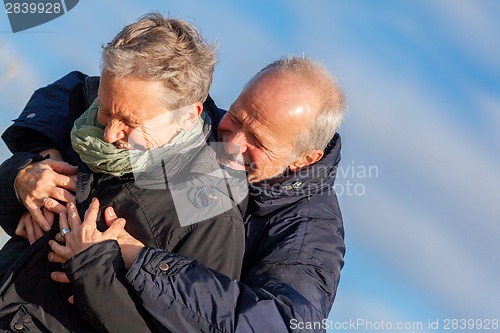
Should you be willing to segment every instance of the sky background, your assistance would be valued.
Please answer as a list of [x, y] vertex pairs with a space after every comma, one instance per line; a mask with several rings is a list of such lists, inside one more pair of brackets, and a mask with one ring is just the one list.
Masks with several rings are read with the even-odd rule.
[[[500, 0], [367, 1], [301, 0], [205, 1], [183, 0], [102, 1], [82, 0], [75, 8], [58, 19], [26, 31], [12, 34], [5, 11], [0, 12], [0, 128], [2, 132], [20, 112], [35, 89], [53, 82], [73, 69], [98, 76], [101, 45], [109, 41], [124, 25], [153, 10], [196, 23], [206, 38], [219, 43], [219, 58], [211, 93], [219, 107], [227, 109], [248, 79], [269, 62], [286, 55], [306, 55], [323, 63], [334, 74], [348, 98], [349, 112], [340, 130], [343, 139], [342, 160], [336, 184], [344, 219], [347, 251], [340, 284], [330, 318], [337, 325], [358, 320], [370, 321], [374, 327], [338, 330], [333, 325], [327, 332], [376, 332], [376, 324], [422, 323], [422, 330], [392, 329], [401, 332], [436, 332], [427, 325], [438, 320], [441, 331], [446, 319], [500, 319], [500, 207]], [[1, 161], [10, 156], [2, 142], [0, 149]]]

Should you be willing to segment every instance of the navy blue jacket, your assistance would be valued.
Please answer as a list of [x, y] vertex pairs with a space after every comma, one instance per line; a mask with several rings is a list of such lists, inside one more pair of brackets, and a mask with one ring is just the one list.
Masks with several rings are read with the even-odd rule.
[[[316, 323], [313, 332], [324, 332], [319, 322], [328, 317], [339, 281], [345, 249], [342, 218], [333, 186], [340, 157], [341, 137], [335, 134], [320, 161], [294, 174], [287, 174], [280, 178], [252, 185], [245, 222], [246, 236], [246, 249], [240, 282], [206, 268], [191, 259], [154, 248], [144, 248], [126, 277], [145, 309], [164, 327], [174, 332], [204, 331], [209, 332], [304, 332], [303, 325]], [[66, 118], [67, 108], [63, 107], [39, 109], [45, 105], [44, 98], [52, 105], [68, 100], [63, 95], [81, 80], [81, 73], [73, 72], [52, 85], [37, 91], [20, 118], [2, 135], [8, 147], [23, 149], [32, 131], [47, 136], [51, 140], [37, 140], [40, 147], [64, 148], [68, 141], [65, 131], [60, 129]], [[66, 265], [70, 278], [75, 279], [82, 273], [92, 281], [92, 263], [86, 262], [83, 252]], [[115, 262], [114, 258], [121, 256], [116, 242], [105, 242], [94, 246], [106, 247], [107, 258], [101, 258], [100, 262]], [[37, 118], [63, 119], [57, 123], [47, 121], [42, 126], [33, 124]]]

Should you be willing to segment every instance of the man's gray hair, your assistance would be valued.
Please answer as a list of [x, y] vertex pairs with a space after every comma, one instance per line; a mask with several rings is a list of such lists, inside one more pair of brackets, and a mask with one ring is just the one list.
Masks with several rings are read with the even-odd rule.
[[207, 98], [216, 61], [216, 46], [205, 42], [195, 26], [179, 19], [167, 18], [158, 13], [150, 13], [143, 16], [135, 23], [126, 26], [114, 38], [111, 42], [103, 46], [102, 59], [102, 67], [117, 77], [124, 77], [128, 76], [141, 79], [162, 82], [166, 89], [166, 95], [158, 97], [171, 109], [175, 109], [198, 102], [203, 102]]
[[299, 76], [304, 84], [296, 89], [308, 89], [319, 100], [319, 109], [314, 112], [315, 117], [312, 121], [309, 128], [304, 129], [293, 141], [296, 154], [300, 156], [309, 152], [315, 149], [324, 150], [337, 131], [344, 116], [346, 107], [345, 99], [341, 90], [333, 77], [324, 66], [310, 59], [303, 57], [288, 57], [277, 60], [265, 67], [261, 72], [270, 69], [285, 73], [293, 74]]

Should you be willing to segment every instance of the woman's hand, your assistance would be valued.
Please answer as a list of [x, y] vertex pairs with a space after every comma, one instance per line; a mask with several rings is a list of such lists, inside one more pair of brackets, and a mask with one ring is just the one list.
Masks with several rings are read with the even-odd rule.
[[[49, 261], [63, 263], [73, 256], [83, 251], [92, 245], [107, 240], [114, 239], [119, 243], [126, 270], [130, 268], [138, 255], [144, 244], [130, 235], [124, 228], [126, 221], [122, 218], [117, 217], [112, 207], [108, 207], [104, 212], [105, 221], [109, 228], [102, 234], [96, 227], [97, 214], [99, 209], [99, 201], [95, 197], [85, 214], [84, 222], [82, 224], [75, 206], [71, 203], [68, 204], [68, 217], [65, 212], [60, 214], [60, 222], [61, 233], [57, 234], [56, 238], [59, 242], [67, 244], [62, 245], [52, 239], [49, 243], [53, 251], [48, 254]], [[65, 273], [56, 271], [51, 274], [51, 277], [54, 281], [62, 283], [69, 283], [69, 279]], [[63, 237], [63, 232], [64, 228], [71, 229], [68, 233], [66, 229]], [[73, 304], [73, 296], [68, 300]]]
[[85, 250], [94, 244], [109, 240], [118, 240], [119, 235], [123, 232], [125, 232], [124, 228], [126, 221], [122, 218], [116, 218], [106, 231], [100, 232], [97, 228], [96, 224], [99, 207], [99, 202], [97, 198], [94, 198], [91, 203], [85, 214], [84, 221], [81, 222], [76, 206], [72, 203], [67, 203], [67, 209], [68, 213], [62, 212], [59, 215], [59, 221], [61, 232], [58, 237], [65, 242], [64, 246], [53, 240], [49, 241], [53, 253], [49, 253], [49, 260], [56, 262], [65, 262], [75, 255]]

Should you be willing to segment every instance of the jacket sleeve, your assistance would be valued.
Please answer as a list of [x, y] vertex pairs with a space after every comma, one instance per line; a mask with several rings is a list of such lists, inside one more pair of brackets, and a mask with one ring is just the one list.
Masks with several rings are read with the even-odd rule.
[[123, 265], [123, 261], [117, 241], [106, 241], [95, 245], [76, 255], [66, 262], [63, 267], [70, 280], [76, 306], [79, 314], [99, 332], [159, 332], [155, 327], [156, 321], [140, 306], [134, 293], [126, 287], [124, 277], [126, 272]]
[[[117, 243], [113, 241], [107, 241], [93, 246], [72, 258], [63, 266], [71, 282], [72, 290], [75, 296], [75, 304], [80, 315], [99, 331], [114, 332], [169, 332], [169, 326], [164, 326], [158, 323], [157, 319], [142, 307], [142, 300], [133, 291], [125, 280], [125, 271], [123, 267], [123, 261]], [[229, 213], [223, 218], [218, 217], [216, 221], [210, 220], [202, 223], [189, 234], [179, 247], [174, 250], [196, 258], [211, 268], [204, 268], [213, 275], [213, 268], [232, 276], [239, 277], [240, 273], [244, 249], [244, 228], [241, 220]], [[190, 291], [184, 291], [186, 297]]]
[[70, 143], [69, 138], [69, 133], [72, 127], [73, 121], [68, 108], [70, 92], [78, 84], [88, 76], [79, 72], [74, 71], [55, 82], [43, 88], [36, 90], [19, 117], [15, 119], [13, 124], [3, 133], [2, 138], [11, 152], [18, 152], [22, 151], [33, 152], [38, 152], [45, 149], [54, 148], [64, 153], [68, 148]]
[[277, 332], [289, 332], [282, 317], [281, 311], [288, 307], [284, 302], [274, 296], [270, 291], [263, 288], [251, 288], [243, 283], [232, 279], [208, 269], [191, 259], [174, 254], [155, 249], [148, 248], [141, 252], [137, 261], [127, 275], [132, 286], [140, 298], [146, 310], [165, 327], [175, 332]]
[[35, 154], [27, 153], [16, 153], [0, 165], [0, 226], [5, 230], [8, 235], [13, 236], [20, 218], [24, 211], [26, 211], [25, 207], [20, 203], [14, 188], [14, 182], [18, 172], [32, 162], [43, 160], [43, 157]]
[[[281, 244], [277, 244], [271, 251], [276, 258], [266, 257], [253, 265], [242, 281], [237, 281], [204, 266], [190, 258], [158, 249], [144, 248], [125, 277], [126, 283], [121, 282], [122, 264], [117, 244], [113, 240], [97, 244], [68, 261], [65, 267], [72, 284], [76, 305], [81, 313], [96, 329], [118, 332], [131, 327], [140, 332], [250, 332], [324, 332], [324, 327], [306, 328], [305, 323], [322, 323], [326, 316], [312, 295], [324, 295], [326, 285], [333, 286], [329, 278], [335, 281], [333, 294], [338, 282], [343, 254], [343, 242], [341, 233], [335, 235], [328, 232], [314, 233], [319, 239], [309, 239], [302, 258], [286, 259], [295, 256]], [[313, 253], [326, 238], [331, 244], [331, 260], [337, 264], [317, 262]], [[336, 227], [335, 221], [320, 221]], [[323, 223], [311, 223], [310, 225], [322, 227]], [[149, 315], [143, 314], [144, 309]]]
[[[343, 232], [341, 228], [335, 233], [335, 228], [342, 222], [338, 220], [325, 222], [309, 224], [314, 227], [319, 226], [303, 243], [302, 254], [298, 256], [287, 248], [288, 239], [277, 242], [268, 255], [253, 263], [249, 271], [241, 281], [236, 281], [208, 269], [191, 259], [156, 249], [147, 248], [142, 250], [136, 261], [127, 274], [127, 279], [140, 299], [145, 309], [163, 325], [173, 331], [232, 332], [324, 332], [325, 326], [306, 327], [307, 323], [321, 325], [327, 316], [334, 296], [343, 263]], [[331, 262], [320, 262], [313, 252], [320, 250], [325, 241], [331, 244], [328, 250], [331, 255]], [[324, 224], [328, 224], [329, 231], [322, 229]], [[330, 303], [323, 309], [321, 303]]]

